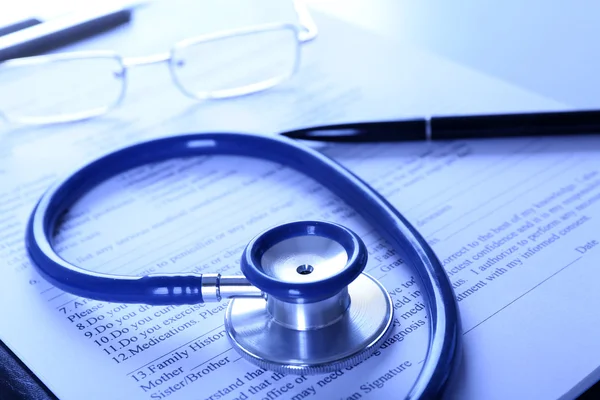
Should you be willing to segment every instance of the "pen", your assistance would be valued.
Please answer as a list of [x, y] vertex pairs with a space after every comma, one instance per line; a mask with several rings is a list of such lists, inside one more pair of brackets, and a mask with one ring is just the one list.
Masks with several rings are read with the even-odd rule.
[[318, 126], [283, 132], [281, 135], [296, 139], [331, 142], [388, 142], [492, 138], [532, 136], [554, 136], [576, 134], [587, 134], [600, 133], [600, 110], [585, 110], [581, 111], [540, 112], [505, 114], [476, 115], [464, 116], [443, 116], [391, 121], [369, 122], [361, 122]]
[[0, 37], [0, 62], [15, 58], [38, 55], [95, 35], [113, 28], [130, 21], [132, 13], [131, 9], [113, 9], [101, 11], [88, 10], [73, 13], [21, 29]]

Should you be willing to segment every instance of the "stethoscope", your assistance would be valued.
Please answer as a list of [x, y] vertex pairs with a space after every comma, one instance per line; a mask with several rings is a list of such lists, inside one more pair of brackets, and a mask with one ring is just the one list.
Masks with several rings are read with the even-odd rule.
[[363, 271], [367, 262], [367, 250], [359, 235], [340, 225], [323, 221], [297, 221], [272, 228], [252, 239], [241, 256], [241, 276], [222, 276], [218, 274], [153, 274], [140, 277], [102, 274], [83, 269], [64, 260], [53, 250], [52, 237], [57, 222], [66, 210], [85, 193], [106, 179], [135, 167], [172, 158], [205, 155], [235, 155], [270, 160], [304, 173], [329, 189], [351, 206], [394, 247], [407, 257], [419, 273], [430, 324], [428, 351], [419, 375], [407, 398], [438, 398], [448, 385], [461, 353], [461, 332], [458, 308], [450, 282], [441, 264], [429, 245], [395, 208], [365, 182], [327, 156], [288, 138], [236, 133], [201, 133], [155, 139], [130, 146], [108, 154], [80, 168], [48, 189], [34, 208], [26, 230], [26, 247], [31, 260], [39, 273], [53, 285], [66, 292], [100, 301], [157, 305], [179, 305], [231, 299], [225, 314], [225, 327], [231, 345], [247, 360], [261, 367], [289, 374], [309, 375], [334, 371], [357, 364], [372, 355], [392, 332], [393, 302], [383, 286]]

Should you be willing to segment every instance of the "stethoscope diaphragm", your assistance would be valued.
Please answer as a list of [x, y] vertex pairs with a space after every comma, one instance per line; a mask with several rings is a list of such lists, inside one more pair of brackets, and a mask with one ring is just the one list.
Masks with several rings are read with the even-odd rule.
[[392, 325], [393, 307], [391, 299], [384, 287], [373, 278], [363, 272], [367, 262], [367, 251], [363, 242], [354, 232], [337, 224], [315, 221], [299, 221], [274, 228], [260, 235], [249, 243], [242, 257], [242, 271], [251, 283], [266, 293], [266, 298], [234, 298], [229, 304], [225, 318], [226, 331], [232, 345], [242, 357], [263, 368], [285, 373], [308, 375], [335, 371], [355, 365], [370, 356], [388, 336]]

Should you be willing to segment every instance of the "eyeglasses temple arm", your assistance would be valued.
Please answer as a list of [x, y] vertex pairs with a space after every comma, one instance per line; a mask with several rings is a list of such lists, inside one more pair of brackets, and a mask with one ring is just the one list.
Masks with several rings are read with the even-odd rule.
[[302, 29], [298, 36], [300, 41], [304, 43], [309, 41], [315, 38], [318, 33], [318, 29], [305, 3], [301, 0], [293, 0], [293, 5]]

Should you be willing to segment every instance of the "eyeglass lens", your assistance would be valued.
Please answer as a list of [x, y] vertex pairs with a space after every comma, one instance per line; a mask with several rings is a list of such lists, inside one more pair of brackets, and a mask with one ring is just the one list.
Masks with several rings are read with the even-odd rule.
[[124, 69], [119, 59], [115, 57], [96, 57], [92, 58], [76, 58], [54, 59], [49, 62], [44, 62], [42, 57], [38, 63], [35, 59], [23, 64], [0, 63], [0, 86], [2, 90], [0, 97], [0, 110], [8, 118], [24, 122], [38, 122], [42, 123], [83, 118], [101, 114], [105, 112], [118, 102], [124, 89]]
[[298, 47], [295, 29], [274, 29], [227, 37], [185, 45], [175, 49], [171, 65], [173, 77], [185, 93], [195, 98], [226, 97], [247, 94], [273, 86], [289, 77], [294, 73], [298, 59]]

